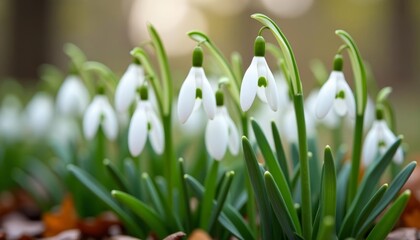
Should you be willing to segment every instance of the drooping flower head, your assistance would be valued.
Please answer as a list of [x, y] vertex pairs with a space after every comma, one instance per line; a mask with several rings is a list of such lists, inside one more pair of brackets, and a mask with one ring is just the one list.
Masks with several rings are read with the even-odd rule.
[[178, 99], [178, 116], [181, 123], [185, 123], [193, 111], [195, 104], [201, 104], [201, 99], [203, 104], [203, 105], [209, 119], [213, 119], [215, 115], [216, 109], [216, 103], [214, 93], [208, 80], [202, 67], [203, 61], [203, 51], [201, 47], [197, 46], [194, 50], [192, 60], [192, 67], [187, 76], [181, 87]]
[[139, 61], [136, 58], [128, 67], [126, 71], [121, 78], [118, 84], [115, 94], [115, 107], [118, 112], [125, 112], [129, 107], [135, 100], [136, 96], [136, 89], [144, 83], [145, 79], [145, 75], [144, 70]]
[[144, 85], [137, 89], [141, 99], [137, 102], [137, 106], [135, 111], [130, 122], [128, 133], [128, 144], [131, 155], [138, 156], [143, 150], [148, 137], [152, 147], [157, 154], [162, 154], [164, 149], [164, 133], [162, 124], [160, 120], [154, 110], [151, 103], [148, 98], [148, 91], [147, 86]]
[[236, 155], [239, 150], [239, 136], [238, 131], [233, 121], [230, 117], [226, 108], [224, 105], [224, 99], [223, 94], [220, 90], [216, 92], [216, 101], [217, 105], [216, 114], [214, 119], [208, 121], [206, 128], [205, 135], [205, 142], [207, 150], [212, 158], [217, 160], [221, 160], [224, 156], [228, 147], [232, 154]]
[[49, 128], [54, 116], [54, 103], [53, 99], [50, 95], [45, 92], [37, 92], [32, 98], [26, 107], [25, 112], [25, 116], [26, 124], [29, 132], [37, 137], [45, 136], [48, 132]]
[[325, 84], [321, 88], [317, 98], [315, 113], [318, 118], [324, 118], [332, 108], [339, 116], [343, 116], [349, 114], [353, 118], [355, 114], [355, 102], [353, 94], [351, 89], [347, 83], [345, 79], [344, 75], [342, 71], [343, 62], [341, 54], [337, 54], [334, 60], [334, 68]]
[[278, 93], [275, 80], [273, 75], [265, 59], [265, 41], [262, 36], [258, 36], [255, 41], [254, 48], [254, 56], [250, 65], [246, 72], [245, 72], [241, 86], [240, 97], [240, 104], [243, 111], [248, 111], [254, 101], [256, 94], [262, 102], [267, 102], [270, 107], [273, 111], [277, 111], [279, 103]]
[[[383, 117], [383, 111], [381, 108], [377, 108], [376, 115], [376, 119], [373, 124], [370, 130], [367, 134], [363, 147], [363, 162], [366, 167], [375, 160], [378, 155], [382, 156], [386, 151], [397, 139], [397, 138], [394, 134], [389, 128], [386, 122]], [[394, 162], [398, 164], [402, 163], [404, 158], [402, 149], [399, 147], [396, 152], [393, 158]]]
[[57, 109], [61, 114], [66, 115], [82, 115], [87, 106], [89, 102], [89, 95], [88, 91], [80, 78], [77, 74], [72, 74], [66, 77], [57, 94], [56, 105], [57, 103]]
[[89, 140], [94, 138], [100, 126], [104, 132], [105, 136], [110, 140], [116, 139], [118, 131], [118, 123], [117, 119], [116, 114], [104, 92], [104, 88], [100, 88], [97, 95], [95, 96], [85, 112], [83, 120], [83, 128], [84, 136]]

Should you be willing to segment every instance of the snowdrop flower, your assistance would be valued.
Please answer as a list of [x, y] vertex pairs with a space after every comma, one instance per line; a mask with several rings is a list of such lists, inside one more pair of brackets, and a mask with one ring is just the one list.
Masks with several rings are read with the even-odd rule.
[[57, 143], [63, 145], [71, 143], [76, 141], [78, 140], [80, 136], [80, 132], [79, 128], [78, 123], [75, 119], [57, 115], [54, 119], [50, 127], [51, 131], [50, 129], [48, 136], [49, 141], [53, 143]]
[[128, 67], [126, 71], [119, 82], [115, 94], [115, 104], [117, 112], [123, 112], [127, 111], [128, 107], [135, 101], [136, 93], [137, 88], [143, 84], [145, 80], [145, 75], [143, 67], [141, 66], [139, 62], [132, 62]]
[[[298, 141], [298, 137], [297, 124], [295, 112], [294, 107], [292, 102], [285, 114], [283, 128], [283, 132], [285, 137], [289, 143], [297, 143]], [[308, 113], [307, 109], [306, 108], [304, 112], [305, 116], [305, 121], [307, 136], [309, 138], [314, 138], [316, 133], [316, 129], [315, 122], [312, 116]]]
[[[389, 128], [386, 122], [383, 118], [383, 113], [381, 109], [377, 109], [376, 119], [373, 123], [372, 127], [367, 134], [363, 147], [363, 162], [365, 166], [367, 166], [374, 161], [378, 154], [383, 155], [386, 151], [397, 139], [397, 138], [392, 132]], [[401, 164], [403, 161], [403, 152], [400, 146], [396, 152], [393, 159], [395, 163]]]
[[87, 90], [79, 76], [75, 75], [69, 75], [65, 79], [58, 92], [56, 101], [58, 111], [62, 114], [67, 115], [82, 115], [87, 106], [89, 102], [89, 94]]
[[110, 140], [116, 139], [118, 130], [118, 122], [115, 111], [110, 104], [108, 99], [102, 91], [96, 95], [86, 110], [84, 115], [83, 122], [83, 131], [86, 138], [90, 140], [94, 138], [100, 126], [104, 132], [105, 136]]
[[2, 103], [0, 110], [0, 138], [2, 138], [12, 142], [19, 139], [22, 135], [22, 124], [21, 126], [22, 121], [21, 112], [22, 106], [20, 101], [18, 97], [10, 94], [5, 96]]
[[305, 103], [305, 107], [308, 111], [310, 113], [311, 117], [317, 124], [321, 124], [326, 126], [327, 128], [332, 129], [337, 128], [340, 122], [340, 116], [334, 111], [329, 111], [323, 119], [320, 119], [316, 117], [316, 106], [317, 100], [319, 93], [319, 89], [315, 89], [310, 92], [310, 93], [306, 99]]
[[214, 93], [202, 67], [203, 59], [203, 52], [201, 47], [197, 46], [194, 50], [193, 54], [192, 63], [193, 66], [189, 72], [184, 82], [181, 87], [178, 99], [178, 116], [181, 123], [185, 123], [190, 116], [194, 109], [201, 104], [200, 98], [201, 99], [205, 110], [209, 119], [213, 119], [215, 117], [216, 107], [216, 103]]
[[254, 101], [256, 94], [262, 102], [267, 102], [270, 107], [273, 111], [277, 111], [279, 103], [278, 91], [274, 77], [265, 59], [265, 41], [263, 37], [259, 36], [255, 39], [254, 50], [254, 56], [250, 65], [246, 72], [245, 72], [241, 86], [240, 97], [240, 104], [243, 111], [248, 111]]
[[38, 137], [42, 136], [46, 134], [50, 126], [52, 120], [54, 116], [54, 105], [52, 97], [46, 93], [42, 92], [38, 92], [38, 93], [34, 95], [30, 102], [28, 104], [25, 111], [25, 115], [26, 122], [29, 132], [33, 134]]
[[316, 107], [315, 111], [318, 118], [324, 118], [333, 107], [335, 111], [340, 117], [346, 115], [347, 113], [353, 118], [355, 114], [355, 102], [353, 94], [350, 88], [345, 79], [343, 74], [342, 69], [343, 60], [341, 55], [336, 55], [334, 62], [334, 71], [332, 71], [327, 81], [321, 88], [317, 98]]
[[239, 136], [238, 131], [233, 121], [230, 117], [227, 110], [223, 104], [223, 94], [221, 91], [217, 91], [216, 95], [217, 107], [216, 114], [213, 120], [209, 120], [206, 127], [205, 136], [205, 142], [207, 150], [212, 158], [217, 160], [221, 160], [224, 156], [226, 152], [227, 148], [229, 148], [230, 152], [235, 155], [238, 154], [239, 148]]
[[164, 136], [163, 127], [158, 117], [153, 109], [151, 102], [148, 99], [148, 92], [146, 86], [142, 86], [139, 90], [140, 94], [140, 99], [138, 102], [137, 107], [135, 111], [131, 120], [128, 132], [128, 141], [129, 149], [130, 153], [134, 156], [138, 156], [142, 151], [145, 145], [147, 138], [149, 137], [152, 147], [157, 154], [162, 154], [164, 149]]

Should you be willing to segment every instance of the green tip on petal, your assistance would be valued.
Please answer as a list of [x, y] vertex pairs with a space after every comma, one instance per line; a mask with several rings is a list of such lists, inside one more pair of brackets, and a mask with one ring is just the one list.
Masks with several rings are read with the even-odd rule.
[[342, 71], [343, 67], [343, 58], [341, 54], [336, 54], [334, 60], [333, 67], [334, 71]]
[[141, 65], [140, 59], [136, 57], [133, 57], [132, 62], [133, 63], [137, 65]]
[[137, 89], [138, 94], [140, 95], [140, 99], [143, 100], [147, 100], [148, 98], [148, 91], [147, 86], [143, 85]]
[[196, 98], [201, 99], [202, 99], [202, 90], [199, 88], [196, 89], [196, 94], [195, 98], [198, 99]]
[[101, 83], [99, 86], [98, 84], [96, 91], [97, 89], [97, 94], [102, 95], [106, 94], [105, 93], [105, 85], [104, 87]]
[[267, 79], [264, 77], [260, 77], [258, 80], [258, 87], [267, 87]]
[[201, 47], [200, 46], [196, 46], [193, 52], [192, 63], [193, 67], [202, 67], [203, 63], [203, 51]]
[[224, 104], [224, 96], [222, 91], [221, 90], [217, 90], [216, 95], [215, 93], [216, 101], [216, 105], [219, 106], [223, 106]]
[[254, 43], [254, 56], [260, 57], [264, 57], [265, 55], [265, 41], [263, 37], [261, 36], [257, 36]]

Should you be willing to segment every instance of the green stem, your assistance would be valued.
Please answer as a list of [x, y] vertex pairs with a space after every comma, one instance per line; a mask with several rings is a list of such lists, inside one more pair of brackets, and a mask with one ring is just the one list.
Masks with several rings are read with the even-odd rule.
[[363, 61], [360, 54], [358, 49], [351, 36], [346, 32], [342, 30], [337, 30], [336, 33], [345, 43], [349, 47], [345, 49], [347, 49], [349, 54], [350, 60], [352, 67], [354, 77], [356, 92], [355, 90], [356, 112], [356, 121], [354, 130], [353, 149], [352, 158], [351, 169], [347, 199], [347, 207], [350, 207], [351, 203], [356, 195], [358, 183], [359, 171], [361, 156], [361, 151], [362, 147], [364, 114], [366, 106], [367, 100], [367, 84], [366, 73]]
[[301, 185], [302, 207], [302, 226], [304, 239], [312, 239], [312, 215], [311, 194], [309, 169], [308, 150], [306, 131], [302, 85], [296, 61], [291, 47], [288, 41], [275, 22], [263, 14], [254, 14], [250, 16], [269, 28], [275, 37], [282, 51], [288, 71], [290, 74], [291, 82], [293, 93], [294, 107], [297, 121], [298, 139], [299, 147], [300, 169]]

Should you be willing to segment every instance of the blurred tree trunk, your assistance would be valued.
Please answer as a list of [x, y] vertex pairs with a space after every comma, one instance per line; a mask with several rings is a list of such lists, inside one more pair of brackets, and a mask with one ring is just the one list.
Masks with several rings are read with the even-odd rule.
[[38, 0], [34, 1], [22, 0], [12, 0], [11, 9], [13, 12], [12, 29], [12, 51], [9, 68], [10, 74], [18, 79], [35, 79], [38, 75], [38, 67], [42, 64], [48, 62], [48, 56], [47, 52], [48, 48], [49, 33], [48, 29], [49, 5], [48, 0]]
[[392, 0], [392, 7], [394, 11], [392, 22], [393, 24], [391, 32], [392, 46], [392, 51], [393, 51], [389, 57], [393, 58], [392, 62], [395, 64], [394, 69], [390, 71], [393, 73], [391, 81], [400, 82], [400, 81], [407, 82], [414, 82], [414, 72], [415, 38], [412, 14], [410, 8], [411, 6], [410, 1], [402, 0]]

